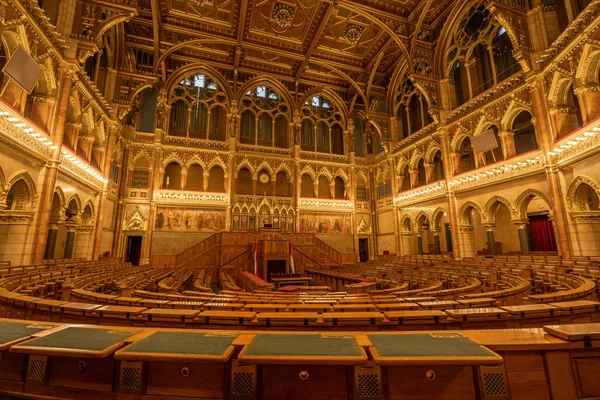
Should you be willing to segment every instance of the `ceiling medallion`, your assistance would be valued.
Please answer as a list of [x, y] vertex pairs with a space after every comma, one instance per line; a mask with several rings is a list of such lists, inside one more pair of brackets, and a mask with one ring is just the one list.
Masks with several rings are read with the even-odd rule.
[[363, 33], [365, 28], [359, 25], [350, 23], [346, 26], [341, 36], [347, 43], [353, 46], [357, 44], [361, 37]]
[[196, 6], [203, 7], [209, 3], [209, 0], [189, 0], [191, 4], [195, 5]]
[[295, 12], [295, 7], [287, 4], [280, 3], [276, 3], [273, 8], [272, 17], [280, 28], [286, 28], [292, 25], [293, 19]]

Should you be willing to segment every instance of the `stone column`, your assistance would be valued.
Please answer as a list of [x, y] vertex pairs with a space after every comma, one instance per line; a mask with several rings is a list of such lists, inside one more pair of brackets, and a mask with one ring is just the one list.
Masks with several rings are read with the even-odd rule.
[[462, 225], [459, 227], [460, 235], [460, 241], [454, 247], [461, 246], [461, 258], [470, 257], [476, 256], [475, 240], [474, 235], [474, 227], [471, 225]]
[[[159, 178], [153, 175], [152, 183], [149, 189], [148, 194], [150, 201], [147, 222], [147, 229], [143, 239], [146, 241], [142, 243], [142, 253], [140, 259], [140, 265], [151, 262], [151, 255], [152, 239], [154, 228], [154, 224], [156, 213], [155, 193], [160, 187], [158, 180]], [[161, 142], [165, 131], [157, 127], [155, 131], [155, 139], [153, 153], [153, 157], [154, 161], [153, 170], [158, 170], [162, 160], [162, 147]]]
[[402, 243], [402, 256], [414, 254], [413, 245], [413, 232], [403, 232], [401, 233]]
[[418, 174], [418, 170], [410, 169], [409, 169], [411, 188], [416, 188], [419, 184]]
[[53, 259], [55, 250], [58, 231], [58, 226], [54, 225], [52, 225], [48, 231], [48, 235], [47, 239], [45, 252], [44, 257], [44, 259]]
[[77, 154], [84, 158], [85, 160], [90, 161], [91, 155], [92, 145], [95, 139], [94, 134], [86, 134], [82, 135], [79, 135], [78, 139], [77, 150]]
[[588, 84], [586, 85], [575, 88], [574, 92], [576, 96], [578, 96], [579, 103], [581, 108], [581, 112], [584, 123], [590, 122], [600, 114], [600, 84]]
[[252, 180], [252, 193], [253, 195], [257, 195], [257, 177], [253, 177]]
[[72, 258], [74, 241], [75, 237], [75, 228], [73, 227], [69, 227], [67, 233], [63, 259], [64, 258], [67, 259]]
[[426, 183], [430, 183], [434, 181], [434, 165], [429, 163], [425, 163], [427, 164], [424, 164], [426, 175]]
[[543, 81], [537, 81], [529, 85], [530, 90], [534, 115], [534, 124], [540, 139], [540, 147], [545, 154], [546, 164], [546, 177], [553, 204], [554, 213], [553, 218], [558, 249], [559, 253], [563, 258], [568, 259], [571, 257], [571, 251], [569, 243], [567, 215], [562, 190], [558, 176], [558, 168], [554, 156], [546, 154], [553, 149], [554, 143], [551, 127], [548, 122], [547, 117], [547, 112], [543, 87]]
[[[451, 237], [453, 244], [452, 249], [454, 258], [459, 259], [463, 257], [462, 248], [462, 237], [459, 233], [459, 219], [457, 201], [455, 193], [449, 184], [450, 180], [453, 178], [455, 169], [459, 166], [460, 156], [456, 153], [451, 152], [450, 147], [450, 143], [447, 130], [443, 129], [441, 132], [442, 156], [445, 174], [446, 192], [446, 196], [448, 207], [448, 218], [450, 226]], [[458, 164], [453, 166], [453, 161]]]
[[46, 164], [46, 168], [39, 203], [40, 204], [35, 232], [33, 255], [32, 263], [37, 264], [42, 263], [45, 253], [51, 215], [52, 211], [50, 206], [52, 203], [58, 170], [60, 155], [60, 150], [63, 142], [68, 103], [73, 82], [69, 76], [65, 76], [63, 79], [58, 100], [57, 114], [55, 121], [54, 129], [51, 133], [54, 145], [58, 147], [54, 150], [50, 161]]
[[523, 221], [514, 222], [518, 229], [518, 234], [521, 252], [521, 254], [528, 255], [530, 254], [530, 248], [529, 237], [527, 229], [527, 223]]
[[64, 145], [72, 150], [76, 152], [78, 141], [78, 136], [80, 131], [82, 127], [82, 123], [68, 122], [66, 125], [65, 130]]
[[[105, 157], [102, 170], [103, 176], [107, 181], [104, 185], [104, 189], [100, 192], [99, 197], [94, 234], [92, 253], [92, 260], [95, 260], [99, 257], [102, 238], [102, 231], [104, 223], [104, 211], [106, 203], [108, 184], [111, 169], [112, 157], [119, 133], [118, 126], [112, 125], [110, 128], [106, 152], [110, 157]], [[121, 170], [124, 171], [127, 167], [125, 158], [123, 156]], [[123, 181], [125, 174], [123, 171], [121, 178]], [[117, 232], [115, 230], [115, 236], [117, 236]]]
[[506, 159], [516, 156], [516, 151], [514, 139], [514, 132], [510, 131], [502, 131], [498, 133], [501, 140], [500, 146], [501, 144], [504, 157]]
[[[133, 132], [133, 127], [128, 125], [124, 129], [124, 133], [122, 167], [121, 179], [119, 183], [118, 200], [116, 207], [116, 220], [111, 253], [111, 256], [117, 257], [119, 253], [119, 246], [121, 239], [121, 235], [125, 205], [124, 201], [126, 197], [126, 190], [130, 180], [130, 175], [132, 171], [132, 168], [130, 168], [129, 161], [131, 149], [128, 139]], [[151, 177], [155, 171], [151, 169], [150, 172]]]
[[421, 233], [418, 233], [417, 236], [417, 254], [421, 255], [424, 254], [423, 247], [423, 242]]
[[48, 131], [48, 126], [51, 120], [51, 116], [52, 106], [55, 102], [53, 98], [46, 96], [33, 96], [33, 102], [31, 110], [30, 119], [37, 125], [44, 130]]
[[432, 233], [433, 233], [435, 254], [441, 254], [441, 246], [440, 242], [439, 231], [433, 230]]
[[180, 186], [179, 190], [184, 190], [186, 186], [187, 178], [187, 171], [183, 169], [182, 169], [181, 173], [181, 177]]
[[488, 224], [489, 225], [484, 225], [482, 226], [486, 229], [488, 246], [490, 255], [496, 255], [496, 248], [495, 244], [494, 231], [493, 232], [494, 225]]

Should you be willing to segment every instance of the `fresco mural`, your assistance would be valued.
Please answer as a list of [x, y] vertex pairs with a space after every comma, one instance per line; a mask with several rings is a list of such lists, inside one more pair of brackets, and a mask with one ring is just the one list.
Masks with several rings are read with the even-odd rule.
[[333, 215], [313, 214], [308, 213], [300, 215], [300, 233], [339, 233], [352, 234], [351, 218], [350, 215], [342, 215], [344, 214]]
[[225, 230], [226, 219], [224, 210], [212, 209], [179, 208], [163, 207], [159, 207], [157, 210], [155, 225], [155, 230], [186, 231], [196, 231], [213, 232]]

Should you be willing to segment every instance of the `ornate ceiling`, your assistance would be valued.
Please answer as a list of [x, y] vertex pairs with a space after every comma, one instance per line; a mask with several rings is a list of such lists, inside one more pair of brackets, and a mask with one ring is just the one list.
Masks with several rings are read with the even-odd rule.
[[[189, 63], [202, 63], [218, 69], [229, 79], [240, 82], [258, 75], [272, 75], [291, 88], [297, 83], [303, 87], [325, 85], [350, 95], [358, 91], [384, 94], [388, 83], [397, 65], [408, 51], [433, 52], [431, 37], [441, 29], [441, 24], [450, 12], [450, 4], [463, 3], [455, 0], [176, 0], [138, 0], [138, 15], [126, 24], [125, 39], [126, 51], [133, 52], [138, 60], [137, 70], [167, 79], [173, 71]], [[418, 29], [417, 39], [413, 40], [413, 36]]]

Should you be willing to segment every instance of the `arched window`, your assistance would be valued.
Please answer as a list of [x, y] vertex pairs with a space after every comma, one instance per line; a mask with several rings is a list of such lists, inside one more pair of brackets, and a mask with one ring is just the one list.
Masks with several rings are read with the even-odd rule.
[[289, 147], [288, 139], [289, 133], [289, 112], [290, 108], [285, 101], [283, 96], [278, 90], [266, 85], [259, 85], [248, 91], [241, 99], [242, 120], [241, 127], [241, 141], [245, 143], [264, 146], [284, 148]]
[[215, 193], [225, 193], [226, 191], [225, 184], [226, 186], [225, 176], [225, 172], [223, 168], [218, 165], [214, 165], [209, 171], [207, 191]]
[[426, 174], [423, 157], [418, 161], [417, 166], [417, 173], [418, 181], [416, 186], [422, 186], [426, 184], [427, 182], [426, 178]]
[[[416, 88], [409, 76], [409, 71], [404, 73], [403, 79], [396, 94], [397, 110], [396, 114], [402, 127], [401, 138], [405, 138], [417, 132], [434, 121], [428, 111], [427, 102], [418, 88]], [[425, 70], [428, 70], [428, 66], [426, 66]]]
[[498, 128], [494, 124], [490, 128], [493, 132], [496, 141], [498, 145], [497, 147], [490, 151], [485, 152], [486, 165], [494, 163], [500, 161], [504, 160], [504, 155], [502, 149], [501, 138], [500, 140]]
[[475, 165], [474, 154], [470, 138], [464, 138], [459, 147], [459, 154], [461, 162], [459, 167], [460, 171], [458, 172], [464, 172], [469, 171], [475, 169]]
[[410, 175], [409, 166], [407, 165], [406, 164], [402, 171], [402, 183], [400, 189], [400, 191], [405, 191], [410, 189], [411, 187], [411, 179]]
[[492, 44], [494, 58], [495, 68], [497, 72], [497, 81], [500, 82], [508, 78], [518, 72], [520, 68], [518, 63], [513, 54], [513, 45], [509, 38], [505, 28], [501, 26], [496, 32]]
[[247, 168], [243, 168], [238, 171], [236, 185], [236, 193], [241, 194], [253, 194], [253, 181], [251, 172]]
[[331, 199], [331, 196], [330, 183], [327, 177], [323, 175], [321, 175], [318, 179], [318, 198], [323, 199]]
[[150, 171], [150, 160], [145, 157], [141, 157], [135, 162], [132, 173], [131, 188], [148, 189], [149, 185]]
[[584, 125], [583, 119], [579, 102], [578, 98], [573, 89], [572, 83], [567, 90], [567, 99], [566, 104], [569, 109], [570, 131], [576, 130]]
[[256, 144], [256, 125], [255, 121], [256, 119], [252, 110], [246, 110], [242, 112], [241, 121], [240, 142], [248, 144]]
[[88, 226], [92, 224], [93, 214], [90, 206], [89, 204], [85, 206], [83, 213], [81, 217], [81, 221], [82, 225]]
[[344, 180], [340, 177], [335, 177], [334, 182], [334, 198], [337, 199], [345, 199], [346, 197], [346, 193]]
[[171, 107], [169, 134], [176, 136], [183, 136], [200, 139], [225, 140], [227, 125], [227, 121], [225, 112], [226, 106], [226, 94], [217, 83], [216, 79], [204, 73], [200, 74], [194, 73], [184, 78], [172, 89], [170, 101]]
[[457, 107], [474, 97], [488, 90], [496, 83], [508, 78], [519, 71], [520, 67], [512, 55], [513, 47], [506, 30], [495, 21], [486, 6], [486, 0], [481, 0], [463, 14], [456, 27], [449, 46], [446, 51], [446, 69], [449, 78], [454, 87], [455, 98], [454, 105]]
[[203, 183], [204, 185], [204, 171], [201, 165], [197, 164], [194, 164], [189, 167], [187, 171], [186, 182], [185, 190], [192, 191], [202, 191], [204, 188]]
[[306, 173], [302, 175], [301, 180], [301, 197], [311, 198], [315, 198], [314, 187], [314, 183], [313, 179], [310, 175]]
[[364, 123], [362, 119], [363, 118], [355, 117], [353, 121], [354, 125], [354, 143], [355, 155], [362, 158], [365, 154], [364, 135]]
[[337, 154], [343, 154], [344, 150], [343, 141], [343, 118], [335, 103], [323, 95], [318, 95], [306, 100], [301, 110], [302, 116], [302, 148], [303, 150]]
[[437, 181], [442, 180], [445, 178], [444, 168], [442, 156], [442, 152], [438, 150], [439, 151], [436, 151], [433, 157], [433, 181]]
[[181, 165], [176, 162], [170, 162], [165, 168], [162, 188], [165, 189], [181, 190], [181, 172], [182, 170]]
[[290, 187], [290, 180], [287, 175], [285, 171], [279, 171], [276, 175], [276, 193], [274, 193], [278, 196], [291, 196]]
[[8, 192], [6, 200], [7, 210], [20, 211], [28, 209], [30, 205], [31, 200], [29, 190], [26, 183], [21, 178], [13, 184]]
[[531, 120], [531, 114], [526, 111], [522, 111], [517, 116], [513, 122], [512, 129], [514, 133], [514, 140], [516, 155], [528, 152], [539, 148], [536, 139], [534, 127]]

